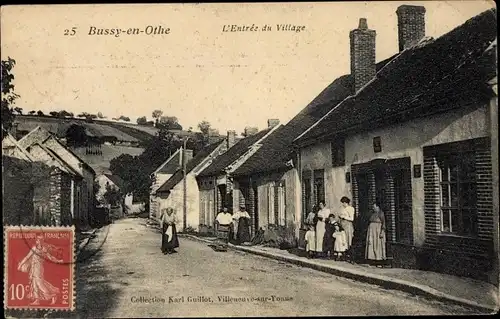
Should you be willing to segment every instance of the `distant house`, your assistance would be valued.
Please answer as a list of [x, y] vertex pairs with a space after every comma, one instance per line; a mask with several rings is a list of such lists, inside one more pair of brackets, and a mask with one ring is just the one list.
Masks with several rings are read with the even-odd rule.
[[[153, 180], [150, 192], [150, 218], [159, 218], [160, 210], [160, 198], [156, 194], [156, 190], [174, 174], [182, 165], [182, 157], [181, 148], [177, 150], [163, 163], [150, 175]], [[189, 160], [192, 156], [192, 150], [186, 150], [186, 158]]]
[[229, 131], [227, 141], [228, 150], [214, 161], [197, 175], [197, 179], [200, 191], [200, 215], [204, 224], [208, 226], [212, 226], [214, 222], [216, 214], [225, 207], [234, 212], [238, 211], [240, 206], [244, 205], [247, 209], [252, 219], [251, 226], [252, 233], [258, 226], [258, 214], [254, 211], [257, 204], [254, 189], [245, 187], [247, 185], [239, 185], [237, 180], [234, 179], [232, 173], [245, 163], [253, 154], [259, 150], [263, 143], [279, 126], [271, 128], [267, 128], [254, 134], [250, 134], [236, 143], [236, 133], [233, 131]]
[[74, 219], [77, 224], [83, 227], [88, 226], [89, 217], [93, 210], [94, 202], [94, 196], [93, 185], [95, 177], [95, 172], [91, 167], [64, 145], [53, 135], [40, 127], [37, 127], [18, 141], [19, 145], [30, 153], [33, 145], [38, 143], [55, 154], [66, 164], [83, 177], [80, 181], [75, 181], [74, 185], [70, 187], [70, 191], [74, 194], [70, 197], [76, 202], [75, 206], [77, 209], [74, 213]]
[[377, 69], [375, 63], [375, 31], [368, 29], [366, 20], [361, 19], [359, 27], [351, 32], [351, 72], [354, 77], [355, 88], [349, 96], [339, 103], [329, 103], [330, 111], [312, 125], [293, 142], [299, 150], [302, 192], [305, 204], [312, 202], [308, 194], [311, 189], [320, 185], [328, 207], [336, 209], [342, 196], [350, 196], [356, 211], [353, 258], [363, 261], [367, 226], [373, 204], [378, 200], [386, 216], [387, 252], [396, 265], [407, 268], [420, 268], [484, 279], [494, 273], [498, 285], [498, 270], [492, 270], [492, 265], [499, 252], [494, 249], [498, 228], [498, 203], [498, 192], [494, 192], [493, 155], [493, 143], [498, 143], [497, 97], [489, 82], [497, 76], [496, 52], [497, 30], [496, 9], [489, 10], [473, 18], [446, 34], [436, 39], [425, 38], [425, 8], [420, 6], [399, 6], [398, 11], [400, 51], [383, 69]]
[[106, 192], [108, 186], [109, 186], [118, 190], [124, 195], [124, 201], [125, 205], [132, 204], [132, 193], [124, 194], [125, 190], [124, 181], [117, 175], [103, 173], [96, 176], [96, 181], [99, 185], [99, 189], [96, 194], [96, 198], [100, 204], [105, 204], [104, 195]]
[[[179, 219], [179, 224], [178, 229], [184, 230], [184, 226], [199, 230], [200, 226], [204, 224], [204, 220], [200, 214], [200, 193], [196, 177], [199, 172], [212, 163], [220, 155], [224, 153], [227, 148], [224, 140], [217, 142], [209, 145], [197, 152], [195, 156], [190, 160], [186, 155], [186, 216], [184, 216], [184, 172], [182, 166], [165, 182], [156, 190], [156, 194], [159, 198], [159, 207], [162, 208], [172, 207], [176, 212]], [[184, 217], [186, 218], [185, 224]]]

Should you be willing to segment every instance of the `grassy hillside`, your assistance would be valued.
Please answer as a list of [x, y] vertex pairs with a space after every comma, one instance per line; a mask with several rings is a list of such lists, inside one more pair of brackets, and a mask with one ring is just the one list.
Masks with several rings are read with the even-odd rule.
[[101, 146], [102, 155], [94, 155], [86, 154], [86, 147], [71, 148], [73, 152], [79, 156], [83, 160], [88, 164], [95, 170], [97, 174], [103, 173], [109, 173], [110, 161], [115, 158], [123, 154], [128, 154], [134, 156], [138, 156], [143, 152], [144, 148], [116, 145], [105, 145], [105, 144]]
[[83, 119], [69, 118], [58, 118], [46, 116], [17, 115], [14, 122], [18, 124], [17, 130], [20, 131], [28, 132], [39, 126], [53, 133], [60, 137], [64, 136], [67, 130], [71, 125], [76, 124], [81, 125], [85, 127], [89, 136], [113, 136], [122, 142], [130, 142], [135, 143], [140, 142], [144, 142], [152, 138], [153, 134], [150, 134], [143, 130], [139, 130], [135, 128], [118, 123], [103, 121], [88, 122]]

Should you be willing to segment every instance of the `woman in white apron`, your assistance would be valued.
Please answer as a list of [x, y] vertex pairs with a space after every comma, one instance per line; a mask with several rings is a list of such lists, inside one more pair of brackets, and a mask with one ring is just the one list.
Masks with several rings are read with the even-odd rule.
[[323, 256], [324, 252], [323, 242], [325, 233], [325, 227], [326, 221], [331, 213], [329, 209], [325, 207], [325, 203], [324, 201], [320, 201], [319, 206], [320, 210], [319, 210], [317, 215], [316, 234], [316, 250], [318, 257], [319, 257]]

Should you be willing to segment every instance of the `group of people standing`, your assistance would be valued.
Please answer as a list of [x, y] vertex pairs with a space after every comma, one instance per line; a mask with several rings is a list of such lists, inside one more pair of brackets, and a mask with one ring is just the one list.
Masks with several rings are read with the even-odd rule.
[[[342, 206], [338, 213], [332, 213], [326, 206], [324, 201], [320, 201], [318, 207], [313, 207], [313, 209], [308, 215], [305, 223], [308, 229], [305, 236], [306, 248], [309, 258], [317, 257], [322, 258], [329, 258], [337, 260], [346, 260], [352, 247], [354, 232], [354, 224], [355, 211], [349, 198], [344, 196], [340, 201]], [[366, 237], [365, 258], [370, 261], [380, 261], [386, 259], [385, 244], [385, 219], [379, 203], [375, 203], [373, 207], [373, 213], [370, 218]]]
[[[334, 214], [326, 206], [324, 201], [320, 201], [318, 208], [314, 207], [307, 217], [305, 223], [308, 228], [305, 236], [306, 248], [309, 257], [331, 258], [337, 260], [345, 260], [352, 246], [354, 234], [354, 225], [355, 211], [350, 203], [350, 199], [344, 196], [340, 200], [342, 207], [338, 213]], [[242, 244], [251, 241], [250, 228], [250, 216], [243, 205], [237, 213], [231, 214], [226, 207], [217, 215], [215, 223], [217, 235], [224, 243], [231, 242], [237, 244]], [[365, 258], [370, 261], [381, 261], [386, 259], [386, 232], [385, 217], [380, 205], [377, 201], [373, 206], [373, 211], [370, 217], [366, 235]], [[160, 220], [162, 232], [162, 240], [161, 251], [165, 254], [176, 253], [175, 249], [179, 247], [179, 241], [177, 235], [176, 224], [178, 220], [172, 208], [161, 209]]]

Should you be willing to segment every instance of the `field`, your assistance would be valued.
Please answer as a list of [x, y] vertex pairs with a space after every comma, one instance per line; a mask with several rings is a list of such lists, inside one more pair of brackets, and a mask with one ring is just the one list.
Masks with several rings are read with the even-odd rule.
[[82, 119], [73, 119], [59, 118], [40, 116], [16, 116], [15, 123], [18, 123], [18, 131], [26, 131], [28, 132], [39, 126], [55, 134], [60, 137], [63, 137], [70, 126], [74, 124], [78, 124], [85, 127], [89, 136], [113, 136], [122, 142], [130, 142], [134, 143], [148, 141], [156, 132], [149, 131], [151, 134], [146, 131], [137, 129], [130, 125], [126, 126], [120, 123], [107, 122], [103, 121], [97, 121], [90, 123]]
[[104, 155], [86, 155], [86, 147], [74, 148], [70, 149], [94, 169], [97, 174], [104, 172], [109, 174], [110, 161], [115, 158], [123, 154], [128, 154], [134, 156], [140, 155], [143, 151], [143, 148], [123, 146], [119, 145], [109, 145], [103, 144], [100, 149]]

